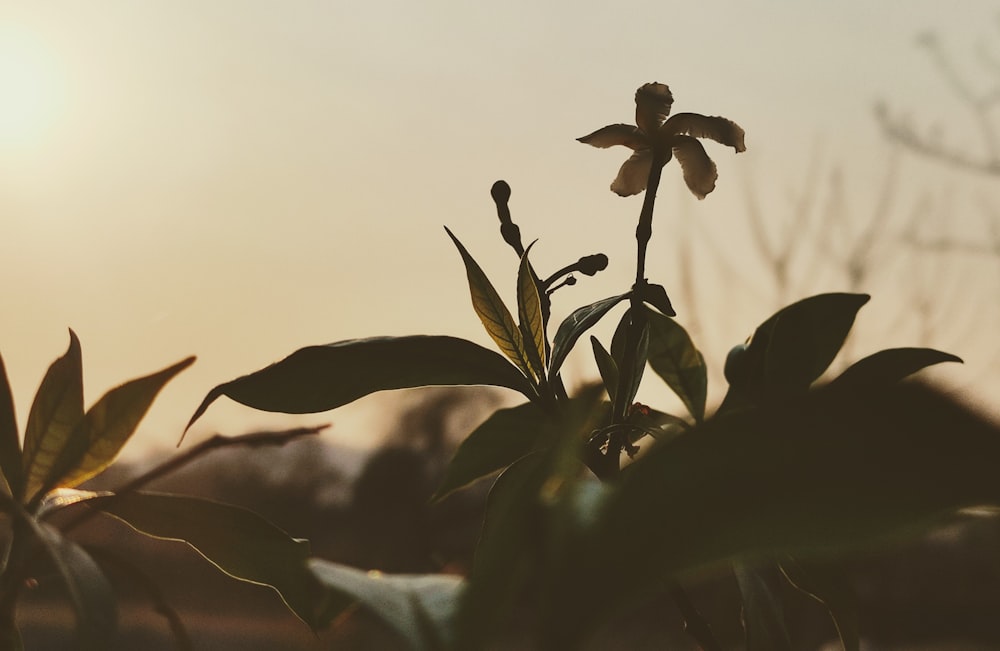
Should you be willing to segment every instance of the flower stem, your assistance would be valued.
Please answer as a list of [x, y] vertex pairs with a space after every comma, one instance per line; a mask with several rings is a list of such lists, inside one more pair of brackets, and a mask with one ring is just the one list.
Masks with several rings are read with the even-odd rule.
[[[654, 151], [644, 199], [636, 231], [636, 236], [638, 248], [635, 287], [638, 288], [646, 283], [645, 272], [645, 265], [647, 245], [651, 237], [652, 229], [652, 221], [656, 194], [661, 177], [662, 169], [665, 163], [665, 156]], [[633, 297], [633, 302], [637, 301]]]

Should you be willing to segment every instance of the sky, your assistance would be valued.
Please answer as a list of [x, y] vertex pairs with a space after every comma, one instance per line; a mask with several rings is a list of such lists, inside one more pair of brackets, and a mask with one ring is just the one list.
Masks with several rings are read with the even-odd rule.
[[[374, 335], [451, 334], [491, 346], [470, 306], [462, 263], [441, 226], [451, 227], [511, 301], [517, 260], [500, 240], [489, 187], [502, 177], [514, 188], [510, 206], [540, 269], [553, 269], [598, 250], [612, 258], [608, 271], [556, 294], [555, 316], [628, 288], [634, 273], [634, 225], [642, 198], [619, 198], [607, 189], [625, 153], [587, 148], [574, 140], [608, 123], [633, 121], [635, 88], [652, 80], [671, 85], [675, 110], [727, 116], [747, 130], [747, 152], [738, 155], [717, 144], [706, 146], [719, 168], [718, 188], [702, 202], [689, 195], [674, 163], [665, 170], [648, 266], [650, 279], [667, 285], [682, 322], [699, 334], [719, 391], [724, 354], [781, 304], [810, 292], [852, 289], [845, 276], [829, 271], [776, 294], [768, 266], [756, 258], [747, 216], [751, 199], [776, 234], [808, 206], [816, 214], [805, 231], [820, 249], [796, 248], [802, 266], [825, 250], [826, 232], [862, 233], [893, 170], [892, 235], [898, 244], [922, 214], [922, 234], [982, 242], [985, 206], [1000, 206], [996, 179], [976, 178], [890, 146], [872, 111], [881, 101], [969, 151], [979, 146], [963, 109], [916, 41], [932, 31], [976, 80], [975, 46], [985, 43], [1000, 60], [1000, 4], [963, 0], [961, 12], [934, 0], [897, 2], [756, 0], [741, 2], [410, 2], [118, 1], [22, 3], [0, 0], [0, 345], [22, 423], [46, 367], [67, 348], [69, 327], [82, 338], [86, 404], [126, 379], [152, 372], [194, 353], [199, 361], [167, 386], [129, 449], [172, 446], [203, 395], [213, 386], [276, 361], [303, 346]], [[960, 387], [1000, 379], [994, 350], [1000, 262], [973, 253], [919, 264], [905, 251], [894, 258], [876, 253], [870, 278], [874, 300], [855, 354], [883, 345], [934, 345], [967, 357]], [[191, 432], [188, 441], [264, 427], [333, 421], [332, 439], [355, 446], [375, 442], [385, 401], [368, 400], [330, 415], [300, 417], [261, 414], [221, 400]], [[566, 367], [577, 379], [595, 375], [586, 357], [577, 354]]]

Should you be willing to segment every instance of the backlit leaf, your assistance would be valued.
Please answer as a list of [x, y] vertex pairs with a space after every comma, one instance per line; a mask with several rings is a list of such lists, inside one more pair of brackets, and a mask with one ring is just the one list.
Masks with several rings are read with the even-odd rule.
[[63, 440], [49, 440], [53, 435], [51, 430], [39, 447], [40, 451], [27, 469], [27, 489], [25, 494], [29, 502], [40, 499], [45, 492], [55, 487], [72, 487], [95, 475], [111, 464], [130, 437], [160, 391], [167, 382], [195, 361], [190, 357], [159, 372], [130, 381], [109, 391], [89, 409], [69, 435]]
[[490, 385], [515, 389], [531, 399], [535, 395], [526, 378], [499, 354], [469, 341], [448, 336], [410, 336], [359, 339], [300, 349], [285, 359], [255, 372], [220, 385], [211, 390], [196, 411], [188, 426], [194, 423], [217, 398], [225, 396], [252, 408], [271, 412], [294, 413], [314, 413], [331, 410], [378, 391], [439, 385]]
[[41, 471], [57, 457], [84, 416], [83, 399], [82, 361], [80, 342], [71, 329], [69, 350], [50, 366], [35, 396], [27, 421], [24, 445], [23, 468], [28, 484], [20, 488], [28, 498], [40, 488], [46, 477]]
[[671, 318], [649, 310], [647, 316], [649, 323], [649, 351], [648, 362], [652, 369], [680, 398], [697, 422], [704, 420], [707, 391], [707, 369], [702, 354], [698, 351], [690, 337], [681, 325]]
[[291, 611], [313, 628], [318, 627], [319, 585], [306, 566], [310, 545], [304, 540], [295, 539], [259, 515], [244, 508], [190, 496], [135, 492], [92, 499], [91, 505], [121, 520], [137, 531], [151, 537], [182, 542], [191, 546], [223, 573], [236, 579], [270, 587], [276, 591]]
[[538, 280], [532, 268], [528, 258], [533, 242], [522, 255], [517, 278], [517, 292], [518, 312], [521, 330], [526, 342], [528, 357], [537, 378], [542, 378], [545, 372], [546, 352], [546, 335], [541, 300], [538, 289]]
[[566, 357], [582, 334], [598, 322], [606, 314], [619, 303], [630, 297], [630, 292], [616, 296], [611, 297], [577, 309], [561, 323], [554, 337], [552, 354], [549, 371], [550, 377], [554, 377], [559, 370]]
[[[338, 603], [356, 601], [402, 636], [415, 651], [436, 651], [451, 648], [455, 615], [465, 582], [459, 577], [441, 574], [415, 575], [389, 574], [373, 571], [367, 572], [321, 559], [310, 559], [309, 567], [322, 585], [333, 594], [331, 601]], [[329, 621], [335, 610], [323, 618]]]
[[466, 268], [473, 306], [488, 333], [503, 353], [526, 375], [530, 376], [531, 372], [524, 340], [520, 330], [497, 292], [481, 268], [457, 238], [446, 228], [448, 234], [461, 254]]

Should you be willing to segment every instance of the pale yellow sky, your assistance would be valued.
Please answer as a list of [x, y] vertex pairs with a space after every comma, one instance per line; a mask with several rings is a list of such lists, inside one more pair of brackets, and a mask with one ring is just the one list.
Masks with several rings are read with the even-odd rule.
[[[448, 224], [509, 296], [517, 261], [499, 239], [488, 187], [502, 177], [515, 188], [511, 207], [543, 270], [599, 250], [612, 257], [608, 272], [556, 295], [557, 318], [577, 306], [628, 288], [634, 257], [632, 233], [641, 198], [621, 199], [606, 189], [625, 154], [586, 148], [573, 139], [610, 122], [631, 121], [634, 88], [650, 80], [671, 85], [677, 110], [725, 115], [746, 128], [748, 152], [737, 156], [720, 146], [707, 146], [721, 173], [717, 190], [701, 203], [689, 195], [672, 163], [662, 184], [648, 274], [666, 284], [685, 323], [684, 290], [670, 285], [678, 273], [677, 243], [688, 236], [697, 282], [697, 318], [710, 364], [720, 368], [725, 351], [777, 306], [768, 282], [750, 252], [745, 198], [748, 185], [775, 225], [792, 215], [788, 194], [801, 190], [809, 161], [819, 156], [824, 188], [834, 167], [842, 170], [851, 224], [864, 225], [891, 153], [871, 113], [880, 98], [911, 114], [917, 125], [943, 124], [947, 141], [976, 146], [946, 85], [914, 43], [917, 34], [932, 29], [974, 71], [973, 47], [979, 40], [1000, 49], [997, 2], [966, 0], [958, 12], [935, 0], [884, 2], [548, 2], [232, 2], [0, 2], [0, 342], [22, 422], [45, 367], [67, 347], [69, 326], [82, 337], [88, 405], [112, 385], [196, 353], [200, 361], [170, 384], [148, 418], [135, 445], [172, 443], [207, 389], [308, 345], [361, 336], [416, 333], [452, 334], [490, 343], [471, 310], [460, 261], [440, 226]], [[943, 271], [888, 260], [867, 319], [872, 345], [934, 344], [970, 358], [995, 338], [1000, 262], [968, 258], [968, 269], [941, 262]], [[950, 225], [971, 238], [982, 237], [982, 201], [1000, 204], [996, 186], [904, 154], [899, 160], [898, 229], [916, 209], [942, 201]], [[339, 439], [357, 442], [372, 404], [320, 417], [267, 416], [220, 401], [191, 434], [191, 441], [217, 430], [234, 434], [259, 425], [333, 420]], [[910, 284], [941, 282], [953, 323], [938, 324], [939, 341], [921, 341]], [[972, 379], [999, 376], [992, 356], [964, 369]], [[844, 277], [819, 275], [814, 290], [847, 289]], [[589, 373], [581, 356], [569, 368]]]

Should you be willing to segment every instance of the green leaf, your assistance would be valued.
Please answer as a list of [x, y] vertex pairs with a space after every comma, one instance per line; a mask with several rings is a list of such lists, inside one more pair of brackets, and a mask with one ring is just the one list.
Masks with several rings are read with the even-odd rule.
[[551, 420], [539, 406], [529, 402], [513, 408], [497, 410], [462, 442], [448, 466], [444, 478], [433, 499], [438, 500], [478, 479], [504, 468], [521, 458], [550, 438], [546, 435], [552, 427]]
[[944, 362], [963, 362], [959, 357], [936, 350], [924, 348], [898, 348], [882, 350], [862, 359], [852, 365], [831, 382], [831, 387], [861, 392], [879, 388], [896, 382], [926, 367]]
[[577, 309], [561, 323], [553, 339], [553, 347], [549, 371], [550, 377], [555, 377], [566, 357], [582, 334], [598, 322], [606, 314], [620, 302], [630, 297], [631, 293], [627, 293], [611, 297]]
[[788, 555], [780, 563], [781, 570], [790, 583], [799, 590], [815, 599], [826, 606], [837, 629], [844, 651], [859, 651], [860, 647], [859, 623], [857, 598], [843, 570], [834, 563], [826, 561], [802, 562]]
[[219, 396], [226, 396], [244, 405], [264, 411], [290, 413], [314, 413], [331, 410], [377, 391], [439, 385], [491, 385], [514, 389], [532, 399], [535, 395], [526, 378], [499, 354], [466, 340], [444, 336], [410, 336], [360, 339], [300, 349], [288, 357], [263, 369], [212, 388], [188, 423], [189, 428]]
[[546, 352], [546, 332], [540, 295], [538, 290], [539, 284], [528, 258], [533, 242], [527, 248], [521, 258], [517, 281], [517, 296], [519, 323], [520, 328], [527, 344], [528, 359], [535, 372], [535, 376], [541, 379], [545, 375]]
[[733, 572], [742, 597], [743, 607], [743, 621], [747, 651], [793, 651], [785, 623], [784, 611], [779, 592], [779, 574], [773, 565], [756, 567], [740, 561], [733, 564]]
[[460, 596], [465, 584], [461, 577], [446, 575], [395, 575], [372, 571], [368, 572], [320, 559], [310, 559], [308, 564], [313, 573], [322, 585], [333, 593], [332, 600], [339, 603], [349, 600], [357, 602], [400, 634], [415, 651], [435, 651], [450, 648], [453, 637], [454, 621]]
[[183, 542], [191, 546], [223, 573], [235, 579], [270, 587], [276, 591], [291, 611], [314, 629], [321, 625], [318, 621], [319, 595], [318, 584], [305, 565], [310, 552], [308, 541], [295, 539], [256, 513], [240, 507], [188, 496], [140, 492], [94, 498], [89, 504], [121, 520], [140, 533], [154, 538]]
[[48, 490], [58, 487], [72, 487], [99, 473], [111, 463], [132, 435], [159, 392], [167, 382], [195, 361], [192, 356], [156, 373], [130, 381], [109, 391], [90, 408], [68, 436], [57, 440], [53, 431], [65, 436], [65, 430], [50, 430], [27, 470], [27, 489], [25, 494], [29, 502], [40, 500]]
[[617, 364], [611, 355], [595, 337], [590, 336], [595, 359], [602, 381], [610, 400], [613, 402], [619, 381], [619, 375]]
[[493, 339], [502, 352], [527, 376], [531, 375], [530, 366], [522, 334], [510, 313], [497, 292], [481, 268], [457, 238], [446, 227], [445, 229], [458, 249], [465, 265], [474, 309], [482, 322], [487, 332]]
[[2, 357], [0, 357], [0, 470], [9, 495], [15, 495], [21, 482], [21, 451], [11, 389]]
[[777, 396], [806, 390], [810, 384], [821, 376], [839, 352], [854, 322], [857, 312], [870, 299], [867, 294], [820, 294], [785, 307], [759, 328], [750, 343], [752, 350], [757, 338], [763, 336], [767, 346], [763, 371], [764, 382], [768, 393]]
[[41, 488], [46, 478], [45, 471], [55, 460], [84, 416], [83, 399], [82, 358], [80, 343], [74, 332], [70, 329], [70, 344], [67, 352], [50, 366], [35, 396], [28, 418], [25, 435], [23, 462], [23, 471], [27, 481], [26, 485], [18, 485], [16, 490], [19, 498], [30, 497]]
[[653, 370], [679, 397], [697, 422], [704, 420], [707, 391], [707, 369], [702, 355], [696, 348], [687, 332], [675, 320], [651, 311], [646, 311], [649, 322], [649, 351], [648, 362]]
[[78, 646], [82, 651], [103, 651], [112, 647], [112, 643], [117, 624], [117, 607], [112, 587], [95, 561], [78, 545], [64, 536], [54, 527], [26, 519], [42, 547], [51, 559], [62, 578], [76, 615]]
[[613, 404], [614, 413], [623, 418], [627, 415], [641, 382], [647, 362], [650, 330], [645, 309], [637, 310], [630, 308], [623, 314], [612, 340], [611, 354], [619, 371], [619, 383], [615, 393], [615, 400]]

